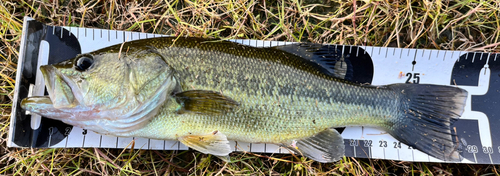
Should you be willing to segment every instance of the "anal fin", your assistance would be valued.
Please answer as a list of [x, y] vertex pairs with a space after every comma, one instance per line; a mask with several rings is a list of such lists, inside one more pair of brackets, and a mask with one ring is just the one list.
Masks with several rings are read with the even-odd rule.
[[282, 144], [285, 147], [295, 152], [303, 155], [309, 158], [322, 163], [327, 163], [334, 162], [340, 160], [344, 156], [345, 150], [343, 139], [339, 133], [334, 129], [327, 129], [313, 136], [307, 138], [295, 140]]

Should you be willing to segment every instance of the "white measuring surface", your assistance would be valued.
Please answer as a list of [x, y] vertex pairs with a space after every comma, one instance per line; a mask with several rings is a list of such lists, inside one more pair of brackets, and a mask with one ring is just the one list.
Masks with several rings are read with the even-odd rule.
[[[370, 58], [373, 65], [373, 74], [372, 85], [382, 85], [407, 82], [418, 83], [448, 85], [457, 85], [469, 92], [464, 112], [461, 118], [452, 125], [462, 145], [463, 163], [477, 163], [500, 164], [500, 132], [491, 128], [500, 124], [499, 102], [500, 98], [499, 86], [495, 87], [490, 84], [500, 84], [500, 55], [489, 53], [471, 53], [460, 51], [455, 51], [359, 46], [329, 45], [345, 53], [349, 53], [351, 57], [363, 57]], [[43, 79], [36, 69], [41, 65], [48, 64], [51, 54], [60, 55], [65, 51], [64, 47], [69, 47], [68, 51], [76, 48], [76, 52], [85, 53], [127, 41], [157, 37], [162, 37], [162, 35], [87, 28], [47, 26], [25, 17], [16, 84], [16, 89], [8, 145], [12, 147], [36, 147], [71, 148], [75, 147], [130, 148], [131, 141], [135, 141], [134, 148], [161, 150], [184, 150], [189, 149], [179, 142], [138, 138], [125, 138], [102, 135], [31, 114], [22, 114], [18, 104], [24, 97], [42, 95], [45, 89]], [[366, 127], [346, 127], [342, 133], [346, 147], [346, 156], [355, 157], [384, 159], [425, 162], [445, 162], [413, 149], [399, 142], [382, 130]], [[288, 153], [288, 150], [272, 144], [254, 144], [231, 141], [235, 151], [244, 151], [262, 153]], [[231, 40], [235, 42], [256, 47], [270, 47], [291, 44], [286, 42], [250, 40]], [[70, 53], [67, 57], [72, 58]]]

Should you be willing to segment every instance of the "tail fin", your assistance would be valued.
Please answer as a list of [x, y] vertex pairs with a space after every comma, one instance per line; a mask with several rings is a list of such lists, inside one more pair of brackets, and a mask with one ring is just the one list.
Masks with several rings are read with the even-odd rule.
[[400, 141], [412, 147], [439, 159], [447, 161], [460, 161], [462, 158], [458, 150], [458, 145], [453, 142], [455, 135], [451, 132], [450, 125], [452, 123], [462, 115], [466, 101], [467, 95], [467, 91], [456, 87], [435, 85], [415, 84], [394, 84], [386, 87], [401, 93], [399, 107], [399, 113], [398, 117], [393, 119], [388, 127], [388, 132], [394, 137]]

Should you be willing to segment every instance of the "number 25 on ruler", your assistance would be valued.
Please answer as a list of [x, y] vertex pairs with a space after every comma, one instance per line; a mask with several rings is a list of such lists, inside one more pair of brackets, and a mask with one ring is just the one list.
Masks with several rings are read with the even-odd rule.
[[[406, 75], [407, 79], [405, 83], [410, 83], [419, 84], [420, 79], [419, 75], [420, 77], [420, 73], [407, 73]], [[413, 82], [410, 82], [411, 81]]]

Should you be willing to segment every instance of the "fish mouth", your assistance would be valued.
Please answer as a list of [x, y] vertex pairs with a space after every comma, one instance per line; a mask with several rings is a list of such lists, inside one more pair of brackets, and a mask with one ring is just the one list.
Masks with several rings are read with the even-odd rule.
[[45, 65], [41, 66], [40, 65], [40, 70], [43, 76], [47, 90], [49, 93], [50, 94], [48, 95], [53, 94], [54, 82], [55, 81], [51, 81], [54, 79], [55, 69], [53, 66]]
[[42, 72], [50, 99], [54, 107], [58, 109], [61, 108], [71, 108], [75, 107], [78, 103], [75, 97], [73, 89], [76, 85], [71, 80], [57, 70], [57, 68], [51, 65], [40, 66], [40, 71]]

